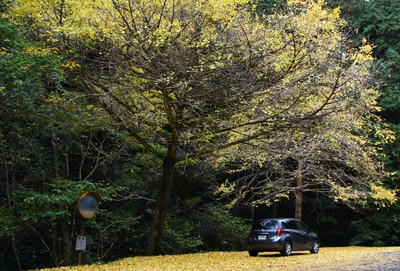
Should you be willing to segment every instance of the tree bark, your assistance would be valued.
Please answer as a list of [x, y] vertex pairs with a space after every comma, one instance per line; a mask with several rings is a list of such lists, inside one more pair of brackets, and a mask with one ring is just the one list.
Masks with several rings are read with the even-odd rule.
[[303, 169], [303, 164], [300, 160], [298, 166], [298, 171], [299, 173], [297, 177], [295, 178], [296, 180], [296, 195], [295, 214], [295, 218], [296, 218], [300, 220], [302, 219], [302, 212], [303, 192], [302, 188], [303, 184], [303, 178], [301, 174], [301, 173]]
[[272, 217], [275, 218], [277, 218], [278, 210], [278, 202], [274, 201], [273, 204], [273, 213]]
[[[295, 218], [299, 219], [300, 221], [302, 218], [302, 204], [303, 192], [301, 189], [297, 189], [296, 192], [296, 201], [295, 214]], [[300, 185], [298, 184], [302, 185], [302, 177], [298, 177], [297, 179], [296, 177], [297, 184]]]
[[161, 249], [163, 233], [168, 207], [170, 196], [175, 165], [174, 159], [168, 157], [164, 159], [163, 166], [163, 173], [159, 189], [157, 196], [154, 216], [153, 218], [153, 222], [150, 234], [149, 241], [146, 252], [147, 255], [157, 255], [161, 254]]

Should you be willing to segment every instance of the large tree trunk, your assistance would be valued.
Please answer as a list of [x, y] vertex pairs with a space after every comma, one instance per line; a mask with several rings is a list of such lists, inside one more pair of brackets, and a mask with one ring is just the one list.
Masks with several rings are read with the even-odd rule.
[[295, 214], [295, 218], [299, 219], [300, 221], [302, 218], [302, 212], [303, 192], [302, 188], [303, 184], [303, 178], [301, 174], [301, 173], [303, 169], [303, 163], [299, 161], [298, 168], [298, 172], [300, 173], [296, 178], [296, 195]]
[[175, 163], [173, 159], [166, 157], [163, 163], [163, 173], [160, 185], [157, 196], [153, 221], [146, 253], [148, 255], [157, 255], [161, 254], [161, 249], [163, 233], [168, 207], [169, 202], [174, 171], [175, 167]]

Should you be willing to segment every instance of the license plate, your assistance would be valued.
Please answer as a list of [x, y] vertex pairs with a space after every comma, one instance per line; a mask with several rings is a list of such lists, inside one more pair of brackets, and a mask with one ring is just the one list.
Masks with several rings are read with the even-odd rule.
[[265, 235], [258, 235], [258, 240], [266, 240], [267, 238], [267, 236]]

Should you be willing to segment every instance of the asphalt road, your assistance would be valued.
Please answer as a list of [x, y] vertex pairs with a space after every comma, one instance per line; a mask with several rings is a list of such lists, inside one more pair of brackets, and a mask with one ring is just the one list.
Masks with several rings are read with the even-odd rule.
[[337, 264], [339, 265], [334, 264], [335, 267], [328, 268], [324, 270], [329, 270], [352, 271], [400, 271], [400, 251], [383, 251], [382, 253], [370, 255], [362, 260], [362, 262], [358, 261], [351, 263], [346, 263], [345, 265]]

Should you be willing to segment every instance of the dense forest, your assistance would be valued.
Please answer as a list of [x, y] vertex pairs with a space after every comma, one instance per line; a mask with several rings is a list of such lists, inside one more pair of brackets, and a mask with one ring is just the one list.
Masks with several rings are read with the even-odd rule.
[[[0, 269], [5, 271], [32, 269], [77, 264], [76, 238], [82, 232], [88, 238], [82, 261], [89, 264], [109, 261], [129, 256], [189, 253], [219, 250], [246, 250], [246, 239], [252, 220], [267, 217], [298, 217], [312, 227], [320, 237], [322, 246], [391, 246], [400, 244], [400, 230], [397, 226], [400, 204], [397, 200], [399, 185], [400, 143], [396, 136], [400, 131], [400, 3], [395, 0], [330, 0], [326, 1], [242, 0], [177, 1], [163, 0], [0, 0]], [[101, 196], [100, 208], [93, 219], [82, 219], [76, 206], [79, 196], [93, 190]]]

